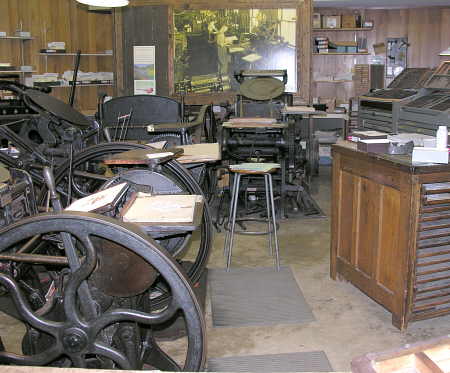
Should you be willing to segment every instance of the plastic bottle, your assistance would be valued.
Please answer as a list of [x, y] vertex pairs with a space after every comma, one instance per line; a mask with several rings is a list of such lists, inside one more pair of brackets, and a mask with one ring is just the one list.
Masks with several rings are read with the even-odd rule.
[[448, 144], [448, 130], [446, 126], [439, 126], [436, 135], [436, 147], [440, 149], [446, 149]]

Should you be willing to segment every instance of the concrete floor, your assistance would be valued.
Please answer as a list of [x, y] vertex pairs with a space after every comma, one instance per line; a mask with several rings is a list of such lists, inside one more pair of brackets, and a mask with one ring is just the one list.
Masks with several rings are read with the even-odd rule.
[[[307, 301], [317, 320], [308, 324], [294, 325], [281, 325], [272, 327], [212, 328], [210, 313], [210, 307], [207, 311], [208, 337], [208, 357], [220, 357], [240, 355], [256, 355], [321, 350], [326, 352], [334, 371], [349, 371], [351, 359], [362, 354], [400, 347], [402, 345], [447, 334], [450, 330], [450, 316], [410, 323], [406, 332], [401, 332], [392, 325], [390, 313], [350, 284], [331, 280], [329, 274], [330, 219], [288, 219], [281, 222], [279, 238], [282, 264], [290, 266]], [[237, 236], [232, 261], [232, 267], [273, 266], [273, 259], [267, 255], [266, 237]], [[321, 176], [315, 179], [317, 192], [314, 196], [325, 213], [330, 217], [330, 167], [323, 167], [321, 171]], [[225, 267], [222, 253], [224, 237], [223, 233], [216, 236], [213, 253], [209, 263], [210, 268]]]
[[[206, 311], [207, 329], [208, 357], [220, 357], [242, 355], [256, 355], [308, 351], [323, 350], [327, 355], [335, 371], [349, 371], [352, 358], [366, 353], [401, 347], [401, 345], [447, 334], [450, 329], [450, 316], [442, 317], [430, 320], [411, 323], [404, 333], [392, 326], [390, 313], [348, 283], [332, 281], [329, 276], [330, 218], [320, 219], [290, 219], [281, 221], [279, 233], [282, 265], [289, 265], [292, 269], [305, 297], [317, 320], [307, 324], [266, 327], [214, 328], [211, 321], [211, 308], [208, 296]], [[238, 236], [233, 252], [232, 267], [242, 267], [273, 266], [273, 259], [267, 255], [267, 237]], [[326, 167], [321, 170], [321, 176], [315, 179], [317, 192], [314, 197], [328, 217], [330, 210], [330, 168]], [[7, 347], [20, 346], [22, 329], [17, 322], [0, 316], [0, 336], [6, 336]], [[222, 268], [226, 265], [222, 253], [223, 247], [224, 233], [215, 235], [214, 249], [209, 262], [209, 268]], [[165, 343], [163, 347], [170, 355], [178, 360], [176, 351], [184, 350], [184, 340]]]

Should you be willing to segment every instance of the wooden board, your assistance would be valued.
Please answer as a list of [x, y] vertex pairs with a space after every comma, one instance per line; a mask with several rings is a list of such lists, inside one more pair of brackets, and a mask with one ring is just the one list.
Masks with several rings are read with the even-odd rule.
[[183, 149], [177, 149], [171, 148], [162, 150], [156, 149], [140, 149], [132, 150], [116, 154], [104, 160], [103, 163], [107, 165], [146, 165], [152, 163], [162, 163], [175, 157], [183, 154]]
[[412, 345], [407, 345], [400, 348], [382, 352], [369, 353], [360, 357], [353, 359], [351, 363], [352, 372], [357, 373], [405, 373], [409, 372], [426, 373], [439, 373], [450, 372], [450, 338], [447, 336], [425, 341], [419, 342]]

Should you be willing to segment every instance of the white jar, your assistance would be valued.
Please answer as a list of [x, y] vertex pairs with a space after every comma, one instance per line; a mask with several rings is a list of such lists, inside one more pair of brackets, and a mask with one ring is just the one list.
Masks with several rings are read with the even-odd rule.
[[436, 135], [436, 147], [440, 149], [446, 149], [448, 144], [448, 130], [446, 126], [439, 126]]

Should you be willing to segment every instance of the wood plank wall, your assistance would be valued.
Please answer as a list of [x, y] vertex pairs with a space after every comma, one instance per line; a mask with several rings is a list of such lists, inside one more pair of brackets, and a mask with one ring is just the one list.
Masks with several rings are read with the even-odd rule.
[[[113, 18], [111, 14], [88, 12], [87, 7], [79, 4], [72, 0], [0, 0], [0, 31], [5, 31], [11, 36], [22, 23], [22, 31], [30, 31], [34, 40], [23, 42], [25, 63], [33, 65], [38, 73], [51, 72], [61, 73], [67, 70], [73, 70], [74, 58], [69, 56], [57, 56], [47, 57], [47, 66], [45, 56], [39, 56], [39, 50], [46, 47], [46, 43], [53, 41], [65, 41], [67, 52], [76, 52], [79, 48], [84, 53], [100, 52], [113, 49]], [[100, 86], [102, 87], [82, 87], [77, 89], [76, 107], [84, 111], [91, 111], [96, 109], [97, 97], [99, 92], [104, 92], [111, 95], [113, 91], [112, 87]], [[14, 40], [0, 40], [0, 61], [20, 65], [20, 41]], [[80, 67], [81, 71], [113, 71], [113, 57], [82, 57]], [[55, 88], [53, 94], [66, 102], [69, 95], [69, 88]]]
[[[143, 10], [148, 7], [161, 6], [167, 6], [168, 17], [171, 18], [173, 9], [222, 9], [225, 7], [229, 9], [269, 8], [296, 8], [298, 17], [297, 38], [297, 45], [304, 46], [298, 49], [297, 59], [298, 71], [298, 96], [305, 101], [309, 101], [311, 91], [310, 87], [311, 81], [311, 55], [309, 52], [311, 49], [311, 26], [312, 0], [261, 0], [257, 1], [251, 0], [230, 0], [225, 4], [219, 1], [191, 0], [193, 1], [179, 0], [130, 0], [131, 7], [139, 7]], [[199, 104], [215, 102], [216, 103], [232, 100], [234, 95], [227, 92], [222, 93], [206, 95], [205, 94], [189, 95], [186, 102]], [[117, 34], [124, 30], [124, 35], [129, 32], [129, 29], [125, 29], [125, 21], [124, 14], [130, 10], [116, 10], [116, 17], [117, 20], [115, 32]], [[121, 75], [126, 73], [126, 68], [119, 63], [117, 67], [118, 74], [120, 78], [120, 85], [118, 85], [118, 92], [129, 92], [130, 88], [126, 86], [129, 79]], [[116, 44], [116, 48], [123, 57], [121, 63], [125, 63], [125, 55], [127, 50], [125, 36], [124, 40]], [[173, 72], [169, 67], [168, 76], [168, 87], [162, 90], [163, 92], [167, 89], [171, 93], [173, 86]], [[169, 46], [169, 51], [167, 64], [171, 67], [173, 56], [173, 52]], [[171, 30], [168, 30], [170, 41], [172, 37]], [[147, 25], [147, 28], [152, 26]]]
[[[395, 9], [373, 10], [369, 9], [361, 11], [349, 9], [323, 8], [316, 8], [315, 12], [323, 14], [350, 14], [356, 12], [360, 14], [364, 14], [366, 19], [374, 21], [374, 30], [364, 32], [313, 32], [313, 36], [324, 35], [335, 41], [354, 40], [355, 34], [359, 37], [367, 37], [367, 43], [370, 53], [374, 55], [373, 44], [384, 42], [387, 37], [408, 37], [410, 45], [408, 52], [408, 67], [435, 67], [446, 57], [440, 57], [438, 53], [450, 46], [450, 7], [429, 7], [427, 8]], [[355, 63], [367, 63], [369, 59], [367, 56], [314, 56], [312, 61], [313, 75], [335, 75], [339, 73], [351, 71], [352, 67]], [[337, 97], [339, 101], [346, 101], [350, 97], [354, 96], [353, 83], [313, 83], [312, 88], [313, 97]]]
[[[122, 36], [123, 40], [123, 58], [124, 86], [123, 95], [134, 95], [134, 90], [133, 50], [133, 46], [156, 46], [155, 51], [156, 95], [169, 96], [169, 73], [168, 64], [169, 56], [168, 11], [167, 6], [161, 6], [125, 7], [122, 12], [123, 22], [123, 32]], [[161, 45], [165, 47], [160, 48]]]

